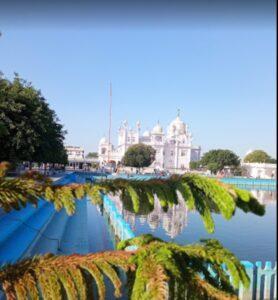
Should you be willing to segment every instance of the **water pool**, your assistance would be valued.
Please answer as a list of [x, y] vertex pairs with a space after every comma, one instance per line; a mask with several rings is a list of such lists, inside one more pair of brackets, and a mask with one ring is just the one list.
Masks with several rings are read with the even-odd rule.
[[[231, 250], [242, 260], [247, 260], [251, 262], [260, 261], [264, 262], [268, 260], [274, 262], [276, 258], [276, 192], [274, 187], [257, 187], [248, 185], [244, 187], [250, 190], [260, 201], [266, 205], [266, 213], [262, 218], [252, 214], [246, 214], [239, 209], [230, 221], [225, 221], [220, 215], [214, 215], [216, 230], [214, 234], [210, 235], [206, 232], [200, 217], [197, 213], [189, 212], [183, 202], [164, 213], [157, 200], [154, 210], [148, 212], [148, 208], [140, 215], [136, 215], [124, 208], [122, 202], [114, 197], [111, 212], [117, 215], [116, 219], [121, 220], [133, 230], [132, 235], [138, 235], [144, 233], [150, 233], [167, 241], [172, 241], [182, 244], [196, 242], [202, 238], [218, 238], [222, 244]], [[101, 207], [92, 206], [86, 197], [81, 201], [77, 201], [76, 213], [72, 216], [66, 215], [65, 211], [56, 212], [51, 204], [41, 200], [37, 209], [29, 205], [23, 210], [0, 214], [0, 263], [13, 262], [21, 258], [49, 252], [58, 254], [85, 253], [114, 249], [119, 237], [116, 237], [111, 225], [112, 219], [111, 214], [105, 212], [105, 204]], [[55, 182], [55, 184], [66, 184], [74, 182], [84, 183], [88, 179], [95, 180], [94, 175], [90, 174], [77, 174], [73, 173]], [[112, 289], [108, 287], [109, 296], [112, 300]], [[138, 177], [138, 180], [149, 179]]]
[[[109, 216], [103, 213], [102, 209], [91, 205], [87, 198], [82, 201], [77, 201], [77, 210], [73, 216], [67, 216], [64, 210], [57, 213], [49, 203], [41, 201], [38, 210], [28, 206], [20, 211], [14, 211], [0, 216], [0, 228], [1, 232], [0, 247], [0, 263], [13, 262], [21, 258], [37, 254], [43, 254], [49, 252], [59, 254], [84, 253], [115, 249], [116, 237], [109, 223]], [[130, 226], [135, 235], [150, 233], [165, 240], [185, 244], [195, 242], [202, 238], [217, 238], [228, 248], [232, 250], [241, 260], [258, 261], [275, 261], [276, 253], [276, 192], [273, 187], [265, 189], [263, 188], [245, 187], [250, 189], [260, 202], [266, 204], [266, 214], [262, 217], [251, 214], [246, 214], [239, 209], [231, 220], [225, 221], [220, 215], [214, 215], [216, 227], [215, 233], [210, 235], [206, 231], [199, 215], [193, 212], [188, 212], [186, 206], [182, 204], [169, 209], [165, 214], [157, 202], [153, 211], [138, 215], [130, 212], [123, 207], [121, 201], [114, 199], [118, 211]], [[71, 182], [85, 182], [89, 174], [82, 174], [72, 173], [55, 182], [55, 184], [67, 184]]]
[[198, 213], [188, 211], [185, 205], [181, 203], [171, 208], [164, 213], [157, 200], [153, 211], [146, 214], [136, 215], [124, 208], [118, 197], [113, 198], [124, 219], [130, 224], [136, 236], [145, 233], [150, 233], [164, 240], [176, 242], [180, 244], [186, 244], [196, 242], [203, 238], [217, 238], [226, 247], [236, 254], [242, 260], [247, 260], [252, 262], [261, 261], [276, 261], [276, 191], [262, 190], [250, 190], [258, 198], [260, 202], [266, 205], [266, 212], [263, 217], [257, 216], [251, 213], [245, 213], [238, 209], [232, 219], [227, 221], [220, 215], [214, 214], [215, 226], [215, 234], [208, 234], [205, 229], [201, 219]]

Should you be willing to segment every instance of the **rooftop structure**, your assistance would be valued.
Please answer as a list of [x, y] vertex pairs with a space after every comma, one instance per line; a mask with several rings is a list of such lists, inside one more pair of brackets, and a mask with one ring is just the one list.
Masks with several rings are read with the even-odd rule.
[[67, 152], [69, 162], [70, 161], [80, 161], [84, 160], [84, 149], [78, 146], [67, 146], [65, 147]]
[[152, 146], [156, 151], [156, 157], [151, 167], [158, 169], [165, 169], [169, 170], [174, 169], [189, 169], [189, 165], [191, 161], [195, 161], [200, 159], [201, 147], [192, 145], [192, 135], [189, 130], [188, 125], [183, 122], [178, 114], [176, 118], [171, 122], [167, 128], [167, 132], [166, 134], [158, 121], [151, 131], [145, 131], [141, 136], [141, 125], [139, 121], [136, 124], [135, 130], [130, 128], [129, 129], [127, 121], [123, 121], [118, 131], [118, 144], [115, 148], [104, 136], [99, 143], [99, 160], [101, 164], [105, 164], [112, 160], [116, 163], [121, 161], [127, 149], [134, 144], [143, 143]]

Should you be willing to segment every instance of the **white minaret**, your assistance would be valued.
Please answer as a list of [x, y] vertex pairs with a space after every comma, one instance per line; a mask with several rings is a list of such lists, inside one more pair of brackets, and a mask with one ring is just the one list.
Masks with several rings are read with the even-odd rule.
[[140, 121], [137, 121], [136, 124], [137, 131], [136, 138], [136, 143], [139, 143], [140, 141], [140, 135], [141, 125]]
[[109, 124], [108, 141], [108, 163], [110, 159], [110, 152], [112, 147], [111, 146], [111, 131], [112, 115], [112, 84], [110, 80], [109, 89]]

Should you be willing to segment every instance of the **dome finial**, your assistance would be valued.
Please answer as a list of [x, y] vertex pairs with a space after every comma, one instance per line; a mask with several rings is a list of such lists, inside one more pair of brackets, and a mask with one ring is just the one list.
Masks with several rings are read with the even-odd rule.
[[177, 112], [177, 117], [180, 117], [180, 109], [178, 107]]

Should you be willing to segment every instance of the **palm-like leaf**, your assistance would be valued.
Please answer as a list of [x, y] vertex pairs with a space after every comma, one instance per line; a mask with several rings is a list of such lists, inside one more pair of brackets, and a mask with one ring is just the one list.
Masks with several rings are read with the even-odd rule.
[[[114, 294], [116, 298], [121, 296], [122, 281], [118, 271], [121, 270], [126, 272], [130, 299], [144, 299], [148, 300], [163, 299], [189, 299], [237, 299], [235, 290], [241, 282], [245, 287], [249, 286], [249, 280], [244, 268], [232, 253], [226, 249], [218, 242], [214, 240], [205, 240], [198, 244], [182, 246], [171, 243], [167, 243], [150, 235], [143, 235], [132, 239], [121, 242], [117, 247], [121, 250], [84, 255], [55, 256], [51, 255], [46, 255], [24, 260], [13, 265], [7, 265], [0, 270], [0, 281], [8, 300], [21, 299], [88, 299], [92, 297], [92, 283], [96, 286], [98, 299], [107, 299], [105, 278], [110, 280], [114, 287]], [[132, 245], [139, 247], [134, 251], [122, 251], [127, 247]], [[233, 280], [231, 283], [223, 265], [225, 265]]]
[[35, 173], [30, 173], [26, 176], [14, 179], [6, 179], [4, 176], [6, 165], [2, 163], [2, 170], [0, 164], [0, 205], [4, 210], [19, 209], [28, 202], [36, 204], [40, 196], [52, 202], [57, 210], [65, 208], [68, 214], [73, 214], [75, 210], [75, 203], [76, 199], [81, 199], [86, 195], [92, 200], [93, 204], [99, 204], [102, 202], [101, 193], [119, 193], [123, 201], [132, 204], [133, 211], [137, 213], [143, 209], [143, 205], [148, 203], [148, 209], [152, 209], [155, 195], [157, 196], [163, 209], [165, 210], [177, 203], [179, 197], [186, 202], [189, 209], [194, 209], [198, 211], [208, 232], [212, 233], [214, 230], [214, 221], [212, 217], [212, 212], [219, 213], [226, 219], [230, 219], [235, 212], [236, 206], [246, 212], [250, 211], [259, 215], [263, 215], [265, 211], [264, 207], [254, 198], [250, 192], [242, 190], [230, 185], [224, 184], [216, 180], [193, 174], [188, 174], [181, 176], [173, 176], [167, 179], [152, 179], [147, 181], [119, 179], [99, 181], [93, 184], [72, 184], [64, 186], [53, 185], [44, 178]]
[[110, 279], [115, 289], [115, 297], [121, 296], [121, 290], [122, 284], [117, 271], [121, 269], [126, 272], [134, 270], [135, 266], [128, 260], [132, 253], [125, 251], [114, 251], [94, 254], [61, 256], [46, 255], [24, 260], [14, 265], [9, 265], [2, 268], [0, 272], [0, 280], [4, 291], [8, 300], [21, 299], [39, 299], [40, 295], [45, 299], [88, 299], [90, 285], [93, 281], [97, 288], [98, 299], [105, 299], [106, 295], [106, 289], [104, 280], [104, 276]]
[[[166, 243], [149, 235], [143, 235], [132, 239], [123, 241], [118, 245], [118, 249], [124, 249], [129, 246], [139, 246], [136, 255], [132, 256], [131, 261], [137, 266], [136, 275], [133, 279], [133, 287], [131, 293], [131, 299], [169, 299], [184, 299], [186, 294], [188, 299], [237, 299], [236, 290], [241, 282], [245, 287], [249, 287], [249, 279], [244, 268], [233, 254], [222, 246], [217, 240], [205, 240], [198, 244], [182, 246], [172, 243]], [[231, 275], [232, 281], [228, 277]]]

